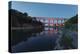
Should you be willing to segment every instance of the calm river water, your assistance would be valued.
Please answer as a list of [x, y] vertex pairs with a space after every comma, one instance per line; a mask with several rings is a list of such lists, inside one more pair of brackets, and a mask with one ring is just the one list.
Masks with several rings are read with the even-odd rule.
[[12, 35], [11, 40], [12, 38], [11, 42], [13, 42], [11, 44], [12, 52], [24, 52], [37, 51], [44, 51], [53, 50], [57, 50], [57, 48], [61, 49], [60, 48], [58, 41], [60, 38], [62, 34], [61, 31], [62, 33], [63, 28], [56, 28], [58, 27], [54, 28], [46, 27], [43, 29], [35, 30], [37, 29], [29, 30], [24, 29], [26, 30], [14, 30], [12, 31]]

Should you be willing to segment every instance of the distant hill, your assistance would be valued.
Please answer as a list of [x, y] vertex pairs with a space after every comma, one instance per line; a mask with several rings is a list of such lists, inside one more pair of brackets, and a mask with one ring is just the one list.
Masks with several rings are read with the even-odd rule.
[[73, 24], [78, 23], [78, 13], [77, 15], [70, 18], [66, 23], [68, 23], [68, 22]]
[[11, 19], [11, 27], [20, 27], [33, 26], [39, 26], [43, 24], [39, 21], [37, 21], [35, 17], [28, 16], [28, 13], [23, 13], [19, 11], [12, 9], [10, 9], [9, 12], [9, 19]]
[[70, 18], [70, 19], [65, 22], [65, 27], [68, 28], [72, 26], [74, 24], [78, 24], [78, 14], [75, 14], [77, 15]]

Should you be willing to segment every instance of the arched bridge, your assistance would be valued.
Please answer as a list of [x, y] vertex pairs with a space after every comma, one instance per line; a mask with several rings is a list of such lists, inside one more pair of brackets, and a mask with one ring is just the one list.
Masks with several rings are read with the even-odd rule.
[[54, 18], [42, 17], [36, 17], [36, 20], [41, 22], [44, 23], [44, 26], [64, 26], [64, 22], [68, 19], [64, 18]]

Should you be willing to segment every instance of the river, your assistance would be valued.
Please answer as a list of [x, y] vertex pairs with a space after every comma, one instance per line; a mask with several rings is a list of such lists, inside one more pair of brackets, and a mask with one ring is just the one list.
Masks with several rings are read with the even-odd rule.
[[17, 52], [28, 52], [32, 51], [30, 52], [35, 51], [46, 51], [53, 50], [62, 49], [64, 48], [60, 47], [60, 45], [59, 41], [62, 36], [62, 32], [63, 28], [59, 28], [57, 27], [53, 28], [49, 27], [46, 27], [43, 29], [36, 30], [36, 29], [31, 30], [33, 29], [29, 30], [25, 30], [27, 29], [21, 30], [13, 30], [12, 32], [11, 43], [12, 41], [11, 46], [12, 53], [13, 51], [14, 53]]

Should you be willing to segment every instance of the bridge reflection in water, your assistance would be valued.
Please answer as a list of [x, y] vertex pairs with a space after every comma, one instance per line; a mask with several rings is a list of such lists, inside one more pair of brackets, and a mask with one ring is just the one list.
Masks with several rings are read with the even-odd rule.
[[61, 29], [57, 28], [54, 28], [46, 27], [43, 29], [45, 30], [37, 34], [37, 36], [45, 34], [45, 35], [49, 34], [48, 35], [56, 33]]
[[[56, 42], [60, 35], [59, 33], [58, 35], [58, 31], [62, 29], [60, 28], [55, 27], [57, 28], [55, 28], [45, 27], [44, 30], [38, 33], [36, 33], [32, 32], [32, 35], [30, 37], [26, 37], [30, 34], [29, 33], [25, 34], [26, 30], [25, 32], [21, 31], [20, 31], [16, 33], [14, 33], [18, 35], [19, 34], [20, 36], [18, 37], [21, 37], [21, 36], [24, 37], [22, 36], [25, 35], [24, 39], [25, 38], [25, 40], [23, 39], [22, 41], [17, 44], [13, 46], [12, 47], [12, 52], [23, 52], [36, 51], [43, 51], [50, 50], [54, 50], [57, 44]], [[23, 35], [21, 35], [20, 34], [22, 33]], [[35, 30], [34, 29], [34, 31], [35, 31]], [[20, 39], [20, 38], [19, 38], [19, 39]]]

